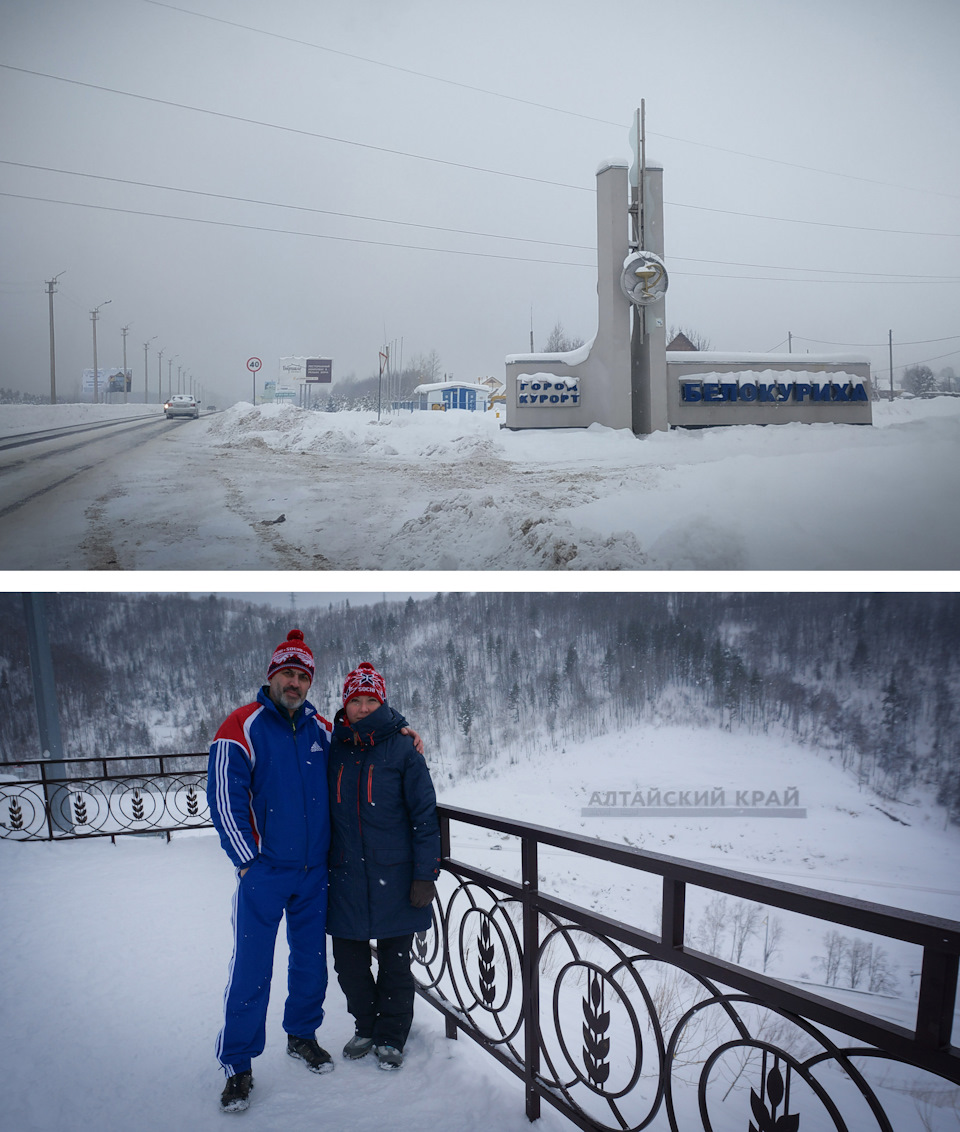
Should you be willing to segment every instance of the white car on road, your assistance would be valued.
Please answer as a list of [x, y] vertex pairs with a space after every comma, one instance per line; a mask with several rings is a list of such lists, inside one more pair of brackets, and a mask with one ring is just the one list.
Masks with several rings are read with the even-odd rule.
[[164, 405], [165, 418], [169, 419], [175, 417], [187, 416], [197, 420], [199, 413], [199, 406], [194, 396], [187, 394], [175, 394]]

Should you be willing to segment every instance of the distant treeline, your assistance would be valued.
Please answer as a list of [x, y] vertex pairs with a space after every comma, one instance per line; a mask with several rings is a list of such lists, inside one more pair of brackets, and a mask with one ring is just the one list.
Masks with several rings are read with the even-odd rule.
[[[284, 611], [225, 597], [178, 594], [49, 594], [46, 599], [65, 754], [74, 758], [205, 751], [224, 716], [257, 694], [272, 650], [292, 626], [302, 628], [318, 662], [311, 698], [323, 715], [333, 717], [345, 673], [366, 659], [384, 673], [389, 699], [425, 736], [435, 772], [454, 778], [524, 759], [524, 754], [651, 721], [786, 735], [840, 761], [846, 770], [888, 798], [918, 784], [931, 785], [954, 819], [960, 819], [960, 718], [955, 691], [959, 685], [960, 594], [902, 593], [567, 594], [538, 593], [445, 594], [397, 602]], [[0, 760], [7, 763], [39, 755], [21, 595], [0, 594], [0, 629], [4, 643], [0, 666]]]

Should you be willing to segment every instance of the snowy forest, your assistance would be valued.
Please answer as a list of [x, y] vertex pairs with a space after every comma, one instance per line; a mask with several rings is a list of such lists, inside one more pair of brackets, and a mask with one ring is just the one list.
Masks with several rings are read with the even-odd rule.
[[[64, 593], [45, 596], [64, 751], [69, 758], [205, 752], [221, 721], [233, 708], [253, 699], [265, 676], [269, 656], [291, 627], [301, 627], [318, 663], [310, 698], [322, 715], [333, 718], [345, 673], [366, 659], [385, 676], [388, 700], [422, 733], [433, 772], [451, 781], [489, 773], [530, 753], [646, 722], [789, 736], [839, 764], [855, 779], [888, 799], [922, 785], [960, 822], [960, 712], [953, 693], [960, 684], [960, 595], [919, 593], [446, 593], [368, 605], [333, 604], [305, 609], [262, 606], [227, 595]], [[6, 708], [0, 718], [0, 762], [10, 765], [40, 756], [22, 596], [0, 594], [0, 683]]]

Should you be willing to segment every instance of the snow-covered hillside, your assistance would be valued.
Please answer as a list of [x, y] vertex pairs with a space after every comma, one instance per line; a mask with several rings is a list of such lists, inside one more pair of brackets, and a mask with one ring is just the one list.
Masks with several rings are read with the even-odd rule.
[[[221, 1080], [212, 1054], [229, 954], [229, 910], [234, 874], [214, 835], [201, 832], [176, 836], [170, 845], [154, 837], [48, 845], [0, 841], [0, 876], [6, 912], [0, 920], [0, 950], [4, 956], [0, 1058], [4, 1066], [3, 1106], [8, 1126], [28, 1132], [107, 1132], [223, 1129], [217, 1101]], [[960, 919], [960, 888], [955, 877], [960, 834], [918, 796], [892, 808], [858, 789], [837, 767], [801, 748], [757, 738], [651, 726], [538, 753], [529, 763], [441, 792], [441, 802], [526, 820], [838, 893]], [[267, 1051], [255, 1064], [256, 1090], [243, 1127], [265, 1132], [380, 1132], [387, 1127], [398, 1132], [517, 1132], [530, 1127], [523, 1114], [523, 1086], [468, 1040], [447, 1041], [439, 1015], [420, 1003], [402, 1074], [379, 1074], [371, 1063], [339, 1063], [334, 1074], [316, 1078], [284, 1054], [280, 1030], [286, 955], [282, 940], [277, 952]], [[709, 788], [796, 789], [807, 818], [587, 818], [580, 815], [594, 791]], [[546, 853], [541, 860], [544, 889], [646, 927], [656, 921], [656, 893], [618, 869]], [[860, 1009], [903, 1020], [916, 1008], [912, 957], [893, 954], [898, 989], [881, 996], [829, 987], [821, 990]], [[515, 842], [455, 826], [454, 855], [509, 877], [519, 869]], [[768, 971], [778, 977], [817, 982], [813, 957], [821, 948], [822, 925], [788, 933]], [[320, 1042], [337, 1051], [352, 1029], [334, 980]], [[899, 1132], [920, 1128], [916, 1097], [886, 1097]], [[948, 1132], [956, 1110], [923, 1102], [927, 1128]], [[545, 1105], [541, 1132], [560, 1132], [571, 1127]], [[758, 965], [758, 939], [750, 939], [743, 962]], [[703, 906], [691, 908], [691, 922], [699, 920]], [[666, 1128], [662, 1113], [652, 1128]]]
[[[6, 569], [75, 569], [85, 564], [83, 513], [96, 500], [97, 530], [110, 541], [116, 569], [529, 570], [951, 570], [960, 566], [960, 497], [950, 490], [960, 443], [960, 397], [875, 404], [873, 427], [834, 425], [751, 426], [657, 433], [645, 438], [607, 428], [505, 432], [493, 413], [409, 413], [390, 416], [367, 412], [314, 413], [287, 406], [242, 404], [168, 432], [88, 480], [9, 518]], [[73, 418], [132, 411], [139, 406], [0, 406], [0, 436]]]

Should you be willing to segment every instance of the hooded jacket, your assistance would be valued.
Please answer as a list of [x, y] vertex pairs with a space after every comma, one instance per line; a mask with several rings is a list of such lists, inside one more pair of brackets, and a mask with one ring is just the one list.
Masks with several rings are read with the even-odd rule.
[[391, 938], [429, 929], [432, 919], [431, 907], [415, 909], [408, 900], [412, 879], [435, 881], [440, 872], [440, 839], [435, 793], [424, 758], [416, 752], [411, 737], [399, 734], [407, 721], [384, 702], [378, 709], [353, 726], [340, 716], [334, 727], [328, 767], [332, 829], [327, 929], [331, 935], [351, 939]]
[[262, 687], [255, 702], [233, 711], [218, 731], [209, 753], [207, 796], [211, 817], [225, 851], [236, 866], [244, 868], [258, 858], [273, 866], [306, 868], [326, 864], [330, 841], [329, 801], [327, 783], [327, 763], [332, 725], [307, 701], [298, 709], [293, 718], [270, 699], [267, 687]]

